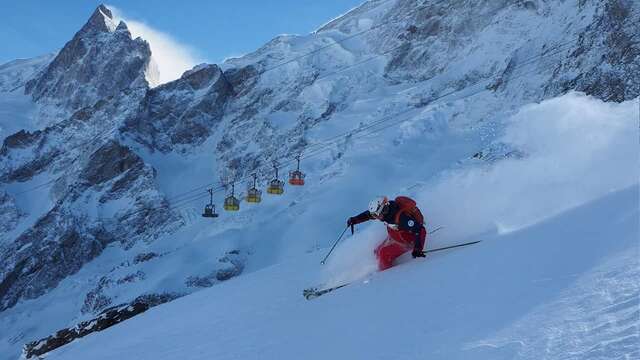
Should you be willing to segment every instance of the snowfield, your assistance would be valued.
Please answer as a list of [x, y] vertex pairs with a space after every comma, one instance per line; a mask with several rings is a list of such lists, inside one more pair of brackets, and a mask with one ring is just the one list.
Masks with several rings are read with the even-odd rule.
[[[436, 173], [410, 191], [408, 185], [416, 181], [410, 174], [401, 184], [391, 175], [370, 176], [363, 165], [366, 150], [371, 161], [376, 161], [369, 148], [347, 155], [344, 161], [355, 164], [347, 173], [331, 180], [333, 185], [301, 211], [308, 220], [294, 229], [297, 241], [316, 251], [283, 254], [273, 243], [293, 240], [294, 234], [253, 223], [241, 234], [230, 232], [211, 238], [213, 242], [236, 237], [238, 241], [262, 233], [254, 248], [264, 253], [269, 247], [279, 259], [276, 264], [160, 306], [117, 326], [76, 341], [49, 354], [47, 359], [291, 359], [298, 358], [407, 359], [430, 358], [455, 359], [630, 359], [640, 356], [638, 331], [640, 323], [638, 173], [637, 132], [638, 100], [611, 105], [576, 93], [525, 107], [509, 119], [499, 142], [524, 154], [493, 163], [463, 161]], [[367, 196], [347, 197], [344, 188], [357, 177], [370, 179], [366, 191], [399, 192], [417, 197], [431, 224], [445, 227], [428, 239], [428, 249], [471, 240], [483, 240], [480, 244], [431, 254], [425, 259], [413, 260], [405, 255], [398, 267], [376, 274], [372, 250], [385, 230], [378, 222], [359, 227], [355, 235], [344, 240], [325, 267], [318, 263], [343, 225], [335, 222], [365, 208]], [[303, 288], [320, 284], [333, 285], [352, 280], [354, 284], [308, 302], [300, 295]], [[418, 166], [416, 153], [395, 166], [402, 172]], [[337, 212], [329, 226], [323, 220], [327, 207]], [[398, 155], [386, 147], [379, 152], [391, 151], [390, 159]]]

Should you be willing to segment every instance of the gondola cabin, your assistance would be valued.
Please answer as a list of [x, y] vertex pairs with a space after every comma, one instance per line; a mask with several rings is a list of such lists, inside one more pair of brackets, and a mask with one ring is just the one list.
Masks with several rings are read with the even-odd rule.
[[240, 207], [240, 202], [234, 195], [234, 186], [232, 183], [232, 189], [231, 194], [227, 197], [225, 199], [224, 204], [223, 206], [226, 211], [238, 211]]
[[261, 191], [256, 188], [257, 179], [257, 175], [253, 173], [253, 185], [249, 185], [247, 192], [246, 201], [249, 203], [260, 203], [261, 201]]
[[228, 196], [230, 197], [225, 198], [224, 205], [224, 209], [228, 211], [238, 211], [240, 207], [240, 203], [238, 199], [237, 198], [233, 196]]
[[215, 210], [215, 205], [209, 204], [207, 204], [204, 209], [202, 216], [208, 218], [215, 218], [219, 216], [219, 215]]
[[275, 178], [269, 182], [268, 188], [267, 189], [267, 193], [276, 195], [280, 195], [284, 193], [284, 181], [278, 179], [278, 170], [277, 166], [274, 161]]
[[305, 175], [304, 173], [300, 171], [300, 156], [296, 156], [297, 162], [297, 169], [289, 172], [289, 184], [296, 186], [303, 186], [305, 183]]
[[215, 206], [213, 203], [213, 189], [208, 189], [208, 191], [210, 195], [210, 203], [206, 205], [203, 211], [202, 216], [206, 218], [215, 218], [219, 216], [220, 215], [216, 213]]
[[275, 179], [271, 180], [267, 189], [268, 194], [273, 194], [280, 195], [284, 193], [284, 181], [278, 180], [279, 179]]

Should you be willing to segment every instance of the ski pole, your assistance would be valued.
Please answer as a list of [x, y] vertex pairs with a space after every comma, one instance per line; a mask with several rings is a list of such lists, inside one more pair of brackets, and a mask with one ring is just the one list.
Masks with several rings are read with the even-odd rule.
[[433, 230], [427, 233], [430, 235], [435, 233], [440, 230], [444, 228], [443, 226], [439, 226]]
[[425, 254], [438, 251], [454, 248], [459, 247], [475, 244], [481, 242], [479, 239], [478, 241], [474, 241], [460, 244], [433, 249], [425, 251], [423, 251], [423, 254]]
[[336, 241], [335, 241], [333, 245], [329, 251], [321, 262], [321, 264], [325, 265], [325, 262], [334, 249], [335, 247], [344, 235], [349, 227], [348, 225], [343, 231]]

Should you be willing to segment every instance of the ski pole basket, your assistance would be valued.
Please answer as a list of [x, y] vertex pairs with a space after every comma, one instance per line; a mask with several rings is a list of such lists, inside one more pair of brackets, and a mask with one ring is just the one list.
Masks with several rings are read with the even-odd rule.
[[261, 201], [261, 191], [256, 188], [257, 179], [257, 175], [253, 173], [253, 185], [248, 187], [247, 193], [246, 200], [249, 203], [260, 203]]
[[220, 214], [216, 213], [215, 206], [213, 203], [213, 189], [207, 189], [210, 194], [210, 203], [206, 205], [203, 211], [202, 216], [206, 218], [215, 218], [219, 216], [219, 215]]
[[225, 199], [224, 204], [223, 206], [226, 211], [238, 211], [240, 207], [240, 202], [234, 195], [234, 185], [232, 182], [232, 189], [231, 194], [227, 197]]
[[296, 186], [303, 186], [305, 183], [305, 174], [300, 171], [300, 155], [296, 156], [297, 164], [297, 169], [289, 172], [289, 184]]
[[274, 161], [275, 178], [269, 182], [269, 185], [267, 189], [267, 193], [276, 195], [280, 195], [284, 193], [284, 181], [278, 179], [278, 170], [277, 165]]

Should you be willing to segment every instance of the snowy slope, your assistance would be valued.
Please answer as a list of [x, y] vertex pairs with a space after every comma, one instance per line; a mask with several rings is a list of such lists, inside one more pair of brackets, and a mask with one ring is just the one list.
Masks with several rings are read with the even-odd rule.
[[18, 59], [0, 65], [0, 92], [13, 92], [24, 86], [26, 82], [35, 76], [39, 71], [43, 70], [56, 55], [55, 53], [52, 53], [29, 59]]
[[[370, 250], [379, 239], [380, 226], [373, 225], [339, 251], [327, 273], [319, 273], [315, 259], [342, 229], [345, 218], [363, 210], [373, 195], [415, 195], [432, 226], [445, 225], [430, 245], [444, 245], [471, 238], [499, 239], [602, 197], [638, 183], [637, 137], [639, 45], [635, 43], [638, 3], [626, 1], [576, 1], [487, 1], [471, 8], [468, 1], [426, 2], [416, 9], [414, 1], [371, 1], [306, 36], [281, 35], [254, 53], [217, 65], [200, 65], [177, 80], [149, 90], [145, 84], [144, 66], [150, 58], [143, 40], [131, 38], [124, 22], [116, 29], [99, 7], [86, 26], [111, 24], [107, 30], [76, 35], [90, 51], [85, 57], [70, 51], [77, 77], [56, 68], [39, 81], [41, 94], [66, 101], [65, 93], [99, 95], [77, 98], [72, 107], [89, 105], [69, 116], [38, 124], [29, 113], [33, 100], [1, 93], [0, 100], [10, 119], [18, 112], [29, 126], [10, 125], [31, 131], [7, 138], [0, 154], [0, 205], [9, 216], [0, 218], [5, 233], [1, 241], [0, 298], [8, 308], [0, 313], [0, 345], [0, 356], [17, 357], [21, 345], [92, 317], [108, 306], [131, 301], [141, 295], [180, 297], [222, 283], [232, 275], [238, 285], [245, 277], [270, 285], [282, 278], [296, 285], [287, 285], [282, 305], [298, 299], [300, 288], [320, 282], [335, 283], [364, 276], [374, 268]], [[236, 177], [236, 193], [244, 194], [247, 174], [257, 172], [261, 189], [272, 176], [271, 160], [281, 161], [281, 175], [293, 166], [292, 157], [301, 151], [308, 184], [302, 188], [287, 187], [282, 197], [267, 196], [258, 207], [243, 202], [238, 213], [224, 213], [215, 222], [199, 216], [208, 197], [206, 187], [216, 187], [216, 205], [230, 189], [219, 186]], [[123, 91], [109, 86], [96, 93], [88, 68], [120, 66], [119, 59], [139, 70], [116, 81], [136, 85]], [[537, 315], [533, 313], [508, 332], [526, 331]], [[474, 339], [501, 345], [502, 332], [494, 336]], [[257, 303], [239, 312], [266, 311]], [[253, 280], [237, 286], [250, 293]], [[296, 274], [290, 280], [277, 269]], [[62, 101], [56, 111], [69, 112]], [[483, 264], [493, 263], [483, 255]]]
[[322, 251], [268, 268], [154, 309], [126, 323], [75, 342], [50, 354], [46, 359], [114, 359], [124, 357], [139, 359], [325, 359], [329, 358], [374, 359], [407, 359], [430, 358], [463, 359], [628, 359], [640, 356], [638, 312], [640, 289], [638, 285], [638, 186], [614, 193], [523, 230], [503, 235], [484, 234], [482, 244], [432, 255], [425, 260], [409, 262], [310, 302], [303, 299], [299, 292], [318, 275]]
[[37, 129], [36, 112], [36, 107], [29, 97], [23, 94], [22, 87], [41, 70], [46, 67], [56, 54], [48, 54], [31, 59], [22, 59], [16, 60], [0, 65], [0, 140], [4, 140], [6, 137], [23, 129], [25, 130], [32, 131]]
[[[638, 159], [633, 128], [639, 117], [637, 100], [613, 106], [574, 93], [526, 108], [511, 118], [503, 140], [514, 146], [527, 146], [527, 156], [489, 164], [476, 163], [451, 167], [429, 177], [425, 184], [402, 192], [417, 196], [431, 223], [446, 226], [429, 241], [429, 248], [482, 238], [480, 245], [435, 254], [415, 262], [404, 256], [401, 266], [371, 276], [376, 265], [371, 252], [384, 230], [381, 224], [369, 224], [345, 241], [325, 268], [318, 264], [341, 223], [323, 221], [325, 209], [338, 211], [341, 219], [361, 209], [367, 201], [352, 189], [342, 190], [355, 180], [346, 174], [333, 180], [334, 185], [300, 212], [292, 208], [297, 218], [289, 217], [306, 230], [288, 233], [263, 223], [245, 228], [243, 233], [227, 232], [206, 241], [221, 241], [232, 236], [241, 242], [262, 234], [252, 248], [258, 253], [272, 252], [275, 264], [152, 310], [128, 322], [51, 352], [50, 359], [115, 358], [127, 355], [138, 359], [262, 358], [354, 358], [407, 359], [429, 357], [450, 358], [550, 358], [595, 359], [638, 355], [638, 236]], [[355, 284], [308, 303], [301, 297], [301, 288], [319, 284], [333, 285], [355, 279]], [[409, 176], [400, 184], [393, 175], [370, 180], [371, 190], [394, 189], [417, 181]], [[349, 171], [366, 176], [370, 171], [355, 164]], [[413, 168], [418, 156], [409, 156], [406, 167]], [[346, 157], [346, 162], [361, 163], [356, 154]], [[333, 203], [342, 196], [345, 203], [340, 211]], [[573, 177], [598, 179], [592, 183], [576, 181]], [[313, 249], [319, 240], [322, 249], [309, 253], [302, 250]], [[455, 198], [451, 187], [465, 199]], [[588, 117], [577, 111], [588, 109]], [[562, 128], [556, 135], [548, 130]], [[370, 156], [371, 149], [360, 150]]]

